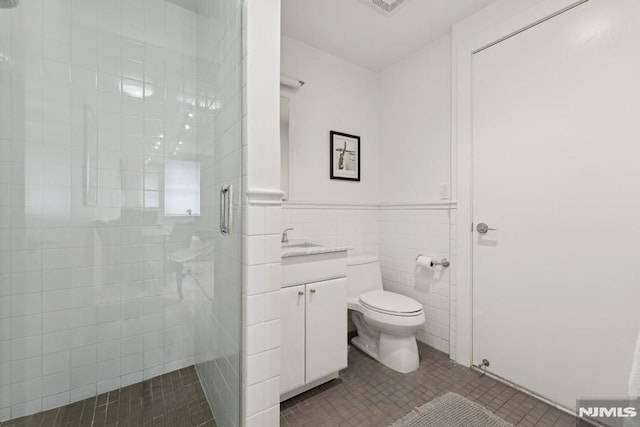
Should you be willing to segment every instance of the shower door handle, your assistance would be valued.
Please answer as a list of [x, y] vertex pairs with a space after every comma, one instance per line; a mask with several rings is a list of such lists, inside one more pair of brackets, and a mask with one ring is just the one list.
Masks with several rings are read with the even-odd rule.
[[233, 194], [232, 185], [222, 185], [220, 192], [220, 230], [222, 234], [227, 235], [232, 234], [233, 226], [232, 208], [233, 200]]
[[227, 201], [226, 206], [227, 210], [226, 219], [227, 224], [226, 225], [226, 230], [227, 228], [226, 234], [233, 234], [233, 189], [232, 185], [226, 185], [226, 193]]

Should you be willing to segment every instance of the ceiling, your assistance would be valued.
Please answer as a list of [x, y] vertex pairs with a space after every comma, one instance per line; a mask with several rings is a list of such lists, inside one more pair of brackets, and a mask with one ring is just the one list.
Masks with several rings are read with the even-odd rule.
[[452, 26], [492, 2], [494, 0], [405, 0], [395, 11], [388, 15], [371, 5], [372, 0], [282, 0], [282, 34], [342, 58], [350, 62], [374, 71], [381, 70], [446, 34]]

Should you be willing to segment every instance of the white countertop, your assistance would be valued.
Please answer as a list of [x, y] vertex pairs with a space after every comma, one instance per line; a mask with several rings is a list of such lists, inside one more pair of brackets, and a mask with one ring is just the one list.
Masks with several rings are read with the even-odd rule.
[[347, 251], [353, 248], [346, 246], [329, 246], [307, 241], [290, 241], [289, 243], [283, 244], [281, 254], [282, 258], [320, 254]]

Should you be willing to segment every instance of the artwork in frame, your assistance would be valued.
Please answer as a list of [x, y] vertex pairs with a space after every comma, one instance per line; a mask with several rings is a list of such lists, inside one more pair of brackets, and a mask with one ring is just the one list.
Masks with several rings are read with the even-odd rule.
[[344, 133], [334, 131], [330, 131], [330, 179], [360, 181], [360, 174], [361, 170], [360, 159], [360, 137]]

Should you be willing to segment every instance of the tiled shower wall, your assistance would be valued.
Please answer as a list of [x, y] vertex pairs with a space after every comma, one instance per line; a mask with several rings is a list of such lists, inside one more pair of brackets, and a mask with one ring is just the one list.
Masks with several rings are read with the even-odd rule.
[[197, 128], [202, 107], [196, 100], [196, 48], [197, 20], [194, 12], [163, 0], [98, 1], [94, 0], [23, 0], [16, 9], [0, 9], [0, 421], [65, 404], [194, 363], [192, 320], [193, 281], [188, 276], [184, 283], [184, 300], [179, 297], [175, 276], [165, 261], [172, 250], [165, 244], [176, 222], [196, 223], [198, 218], [181, 219], [163, 216], [163, 165], [166, 159], [194, 160]]
[[[325, 244], [346, 245], [353, 248], [348, 254], [372, 254], [379, 255], [385, 289], [414, 298], [423, 305], [427, 320], [417, 333], [418, 339], [446, 353], [450, 353], [450, 317], [454, 315], [451, 286], [455, 265], [455, 258], [452, 253], [450, 225], [455, 212], [450, 206], [430, 203], [391, 206], [373, 205], [358, 207], [340, 207], [330, 203], [316, 203], [312, 206], [289, 201], [282, 208], [282, 228], [291, 227], [296, 229], [288, 234], [292, 238], [307, 239]], [[418, 268], [414, 260], [418, 254], [423, 254], [438, 260], [445, 258], [453, 258], [450, 268], [437, 267], [432, 269]]]

